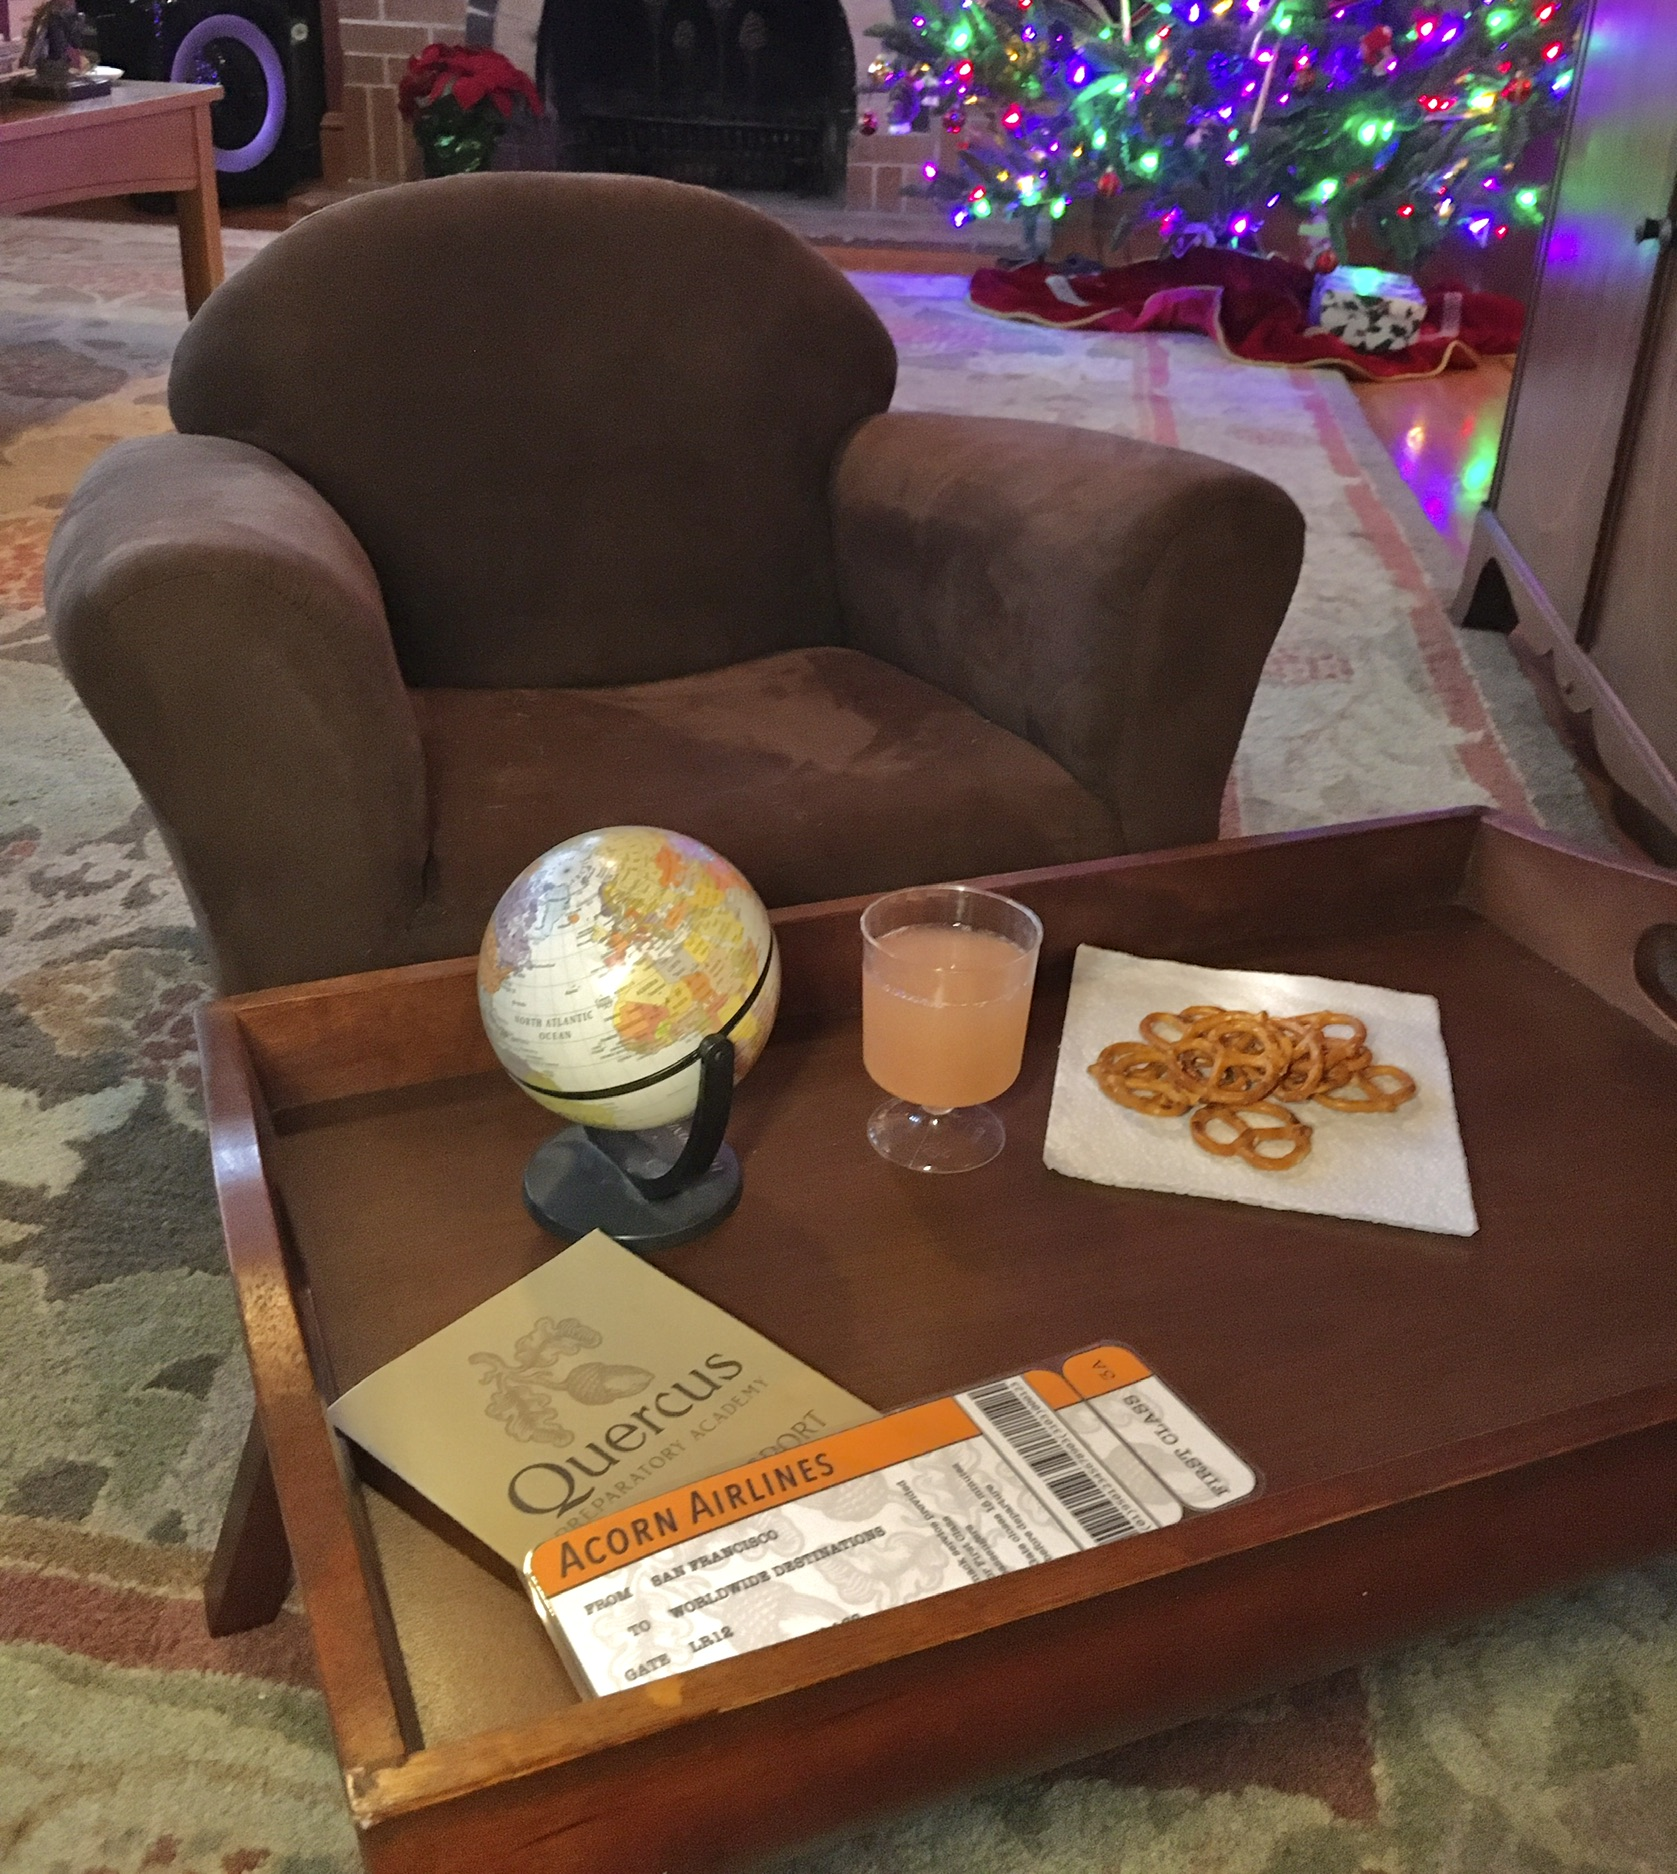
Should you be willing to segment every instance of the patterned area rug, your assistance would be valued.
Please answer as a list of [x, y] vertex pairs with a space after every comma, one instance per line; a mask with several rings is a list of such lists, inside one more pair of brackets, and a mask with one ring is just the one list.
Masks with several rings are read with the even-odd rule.
[[[209, 1187], [189, 1022], [204, 976], [184, 900], [136, 795], [56, 671], [42, 628], [38, 578], [54, 514], [89, 461], [115, 439], [163, 428], [162, 382], [181, 316], [170, 229], [43, 221], [0, 223], [0, 1386], [0, 1864], [11, 1874], [348, 1874], [357, 1862], [299, 1614], [230, 1643], [205, 1637], [195, 1597], [249, 1402]], [[1651, 1567], [1209, 1722], [787, 1859], [782, 1874], [1629, 1874], [1677, 1869], [1677, 1569]], [[1307, 577], [1260, 694], [1227, 806], [1230, 827], [1271, 828], [1488, 798], [1602, 842], [1579, 784], [1499, 642], [1450, 635], [1435, 596], [1451, 576], [1342, 386], [1232, 366], [1195, 340], [1090, 338], [1002, 326], [966, 309], [957, 282], [869, 276], [862, 283], [899, 337], [905, 406], [1043, 416], [1188, 444], [1263, 469], [1293, 490], [1312, 522]], [[233, 235], [229, 261], [247, 258], [263, 237]]]

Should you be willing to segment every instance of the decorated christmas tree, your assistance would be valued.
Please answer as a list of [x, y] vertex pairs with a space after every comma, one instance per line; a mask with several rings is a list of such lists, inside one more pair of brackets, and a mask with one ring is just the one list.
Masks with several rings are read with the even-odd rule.
[[1265, 219], [1282, 203], [1328, 228], [1328, 246], [1345, 258], [1353, 219], [1391, 260], [1411, 267], [1453, 227], [1483, 245], [1504, 238], [1516, 222], [1542, 220], [1546, 151], [1561, 126], [1574, 67], [1577, 0], [1454, 0], [1437, 7], [1406, 0], [916, 0], [913, 14], [876, 30], [885, 47], [872, 72], [896, 121], [922, 129], [941, 119], [957, 159], [927, 165], [926, 184], [959, 224], [1000, 214], [1021, 217], [1029, 246], [1043, 245], [1048, 225], [1081, 196], [1105, 197], [1115, 242], [1148, 221], [1165, 237], [1254, 247]]

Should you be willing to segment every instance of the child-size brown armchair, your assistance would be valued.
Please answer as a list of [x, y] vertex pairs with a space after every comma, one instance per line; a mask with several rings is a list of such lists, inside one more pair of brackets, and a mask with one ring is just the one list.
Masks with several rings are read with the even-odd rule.
[[155, 811], [199, 912], [220, 985], [227, 992], [470, 951], [504, 885], [549, 844], [601, 823], [668, 824], [716, 845], [776, 904], [1209, 839], [1238, 736], [1300, 567], [1303, 521], [1288, 496], [1261, 478], [1181, 451], [1050, 424], [889, 413], [896, 357], [885, 328], [838, 271], [766, 215], [704, 190], [620, 176], [501, 174], [429, 182], [362, 197], [304, 220], [214, 294], [181, 341], [169, 386], [176, 434], [119, 444], [90, 470], [62, 516], [47, 572], [47, 610], [66, 671]]

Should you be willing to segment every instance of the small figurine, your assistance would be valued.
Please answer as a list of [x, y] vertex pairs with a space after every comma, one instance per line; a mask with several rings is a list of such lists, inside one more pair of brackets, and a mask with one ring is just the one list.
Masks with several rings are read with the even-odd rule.
[[62, 101], [109, 94], [110, 79], [93, 75], [97, 60], [97, 33], [93, 22], [77, 10], [73, 0], [43, 0], [32, 17], [25, 36], [24, 64], [33, 68], [34, 76], [17, 84], [13, 96]]

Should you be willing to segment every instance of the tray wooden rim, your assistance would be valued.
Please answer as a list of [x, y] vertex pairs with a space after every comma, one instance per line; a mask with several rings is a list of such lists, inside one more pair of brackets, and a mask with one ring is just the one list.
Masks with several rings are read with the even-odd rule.
[[[694, 1685], [709, 1696], [655, 1697], [649, 1686], [619, 1710], [619, 1697], [580, 1704], [535, 1723], [428, 1746], [396, 1764], [369, 1766], [348, 1776], [352, 1807], [370, 1819], [402, 1815], [456, 1793], [585, 1760], [602, 1751], [646, 1740], [670, 1728], [765, 1702], [1069, 1607], [1094, 1603], [1127, 1590], [1417, 1503], [1677, 1422], [1677, 1385], [1646, 1388], [1327, 1480], [1265, 1495], [1218, 1516], [1185, 1523], [1145, 1556], [1123, 1556], [1124, 1544], [973, 1585], [972, 1595], [940, 1596], [937, 1630], [924, 1632], [915, 1607], [897, 1608], [845, 1626], [844, 1664], [824, 1668], [830, 1634], [812, 1634], [757, 1653], [716, 1662]], [[1550, 1447], [1503, 1462], [1517, 1434], [1552, 1425], [1557, 1435]], [[1458, 1456], [1449, 1478], [1412, 1488], [1412, 1479], [1443, 1450]], [[594, 1722], [586, 1739], [574, 1737], [576, 1713], [609, 1712], [612, 1722]], [[1359, 1485], [1373, 1496], [1353, 1501]]]
[[[455, 1798], [593, 1760], [669, 1733], [810, 1691], [1045, 1616], [1297, 1542], [1336, 1525], [1358, 1525], [1493, 1481], [1533, 1475], [1578, 1453], [1661, 1433], [1677, 1419], [1677, 1385], [1642, 1388], [1413, 1453], [1383, 1465], [1280, 1491], [1150, 1539], [1088, 1553], [624, 1693], [564, 1709], [531, 1725], [421, 1747], [417, 1720], [388, 1664], [400, 1655], [343, 1451], [328, 1428], [309, 1357], [307, 1313], [287, 1272], [286, 1243], [264, 1162], [270, 1087], [276, 1112], [299, 1087], [297, 1050], [281, 1044], [286, 1023], [310, 1035], [343, 997], [434, 990], [475, 972], [470, 957], [259, 992], [211, 1003], [199, 1015], [216, 1182], [263, 1421], [266, 1428], [356, 1823], [364, 1831]], [[1043, 881], [1137, 879], [1208, 857], [1221, 865], [1280, 848], [1427, 829], [1460, 846], [1474, 907], [1506, 928], [1530, 922], [1518, 896], [1497, 875], [1496, 840], [1549, 851], [1566, 868], [1599, 869], [1618, 878], [1631, 908], [1621, 922], [1677, 920], [1677, 880], [1653, 866], [1586, 855], [1526, 825], [1471, 808], [1035, 871], [989, 881], [1025, 893]], [[1619, 966], [1594, 970], [1588, 986], [1676, 1046], [1677, 1026]], [[784, 946], [866, 903], [861, 897], [775, 913]]]

